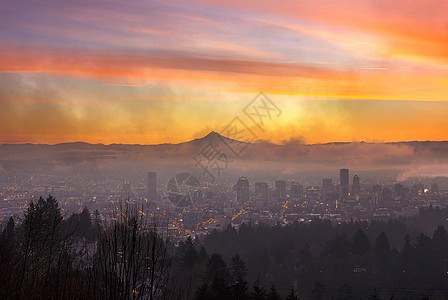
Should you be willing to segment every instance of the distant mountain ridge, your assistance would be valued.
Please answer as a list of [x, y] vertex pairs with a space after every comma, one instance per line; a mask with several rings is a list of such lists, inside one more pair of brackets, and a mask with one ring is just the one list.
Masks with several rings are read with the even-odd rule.
[[[290, 174], [334, 170], [345, 167], [357, 170], [379, 170], [395, 174], [421, 174], [429, 176], [448, 176], [448, 141], [418, 141], [379, 143], [367, 142], [340, 142], [321, 144], [305, 144], [294, 141], [280, 145], [265, 141], [258, 141], [247, 143], [227, 138], [216, 132], [211, 132], [205, 136], [190, 141], [174, 144], [141, 145], [137, 144], [91, 144], [83, 142], [63, 143], [53, 145], [37, 144], [0, 144], [0, 171], [23, 170], [61, 170], [65, 171], [80, 170], [91, 172], [102, 170], [114, 170], [118, 172], [122, 170], [145, 170], [157, 168], [164, 169], [168, 168], [200, 172], [196, 158], [212, 159], [211, 152], [205, 153], [204, 149], [216, 151], [227, 159], [226, 168], [236, 172], [264, 172]], [[240, 151], [233, 151], [232, 147], [239, 147]]]
[[[27, 145], [40, 146], [60, 146], [65, 145], [69, 146], [78, 145], [110, 146], [152, 146], [173, 145], [177, 145], [198, 142], [205, 141], [218, 138], [230, 141], [245, 143], [246, 142], [233, 139], [226, 137], [215, 131], [211, 131], [206, 135], [202, 137], [183, 142], [175, 143], [146, 144], [137, 144], [115, 143], [110, 144], [96, 143], [92, 143], [80, 141], [69, 142], [65, 142], [53, 144], [37, 143], [6, 143], [0, 144], [0, 147], [5, 146], [23, 146]], [[423, 141], [414, 140], [414, 141], [383, 142], [351, 141], [353, 142], [329, 142], [325, 143], [303, 144], [308, 146], [323, 145], [331, 145], [350, 144], [354, 143], [369, 144], [395, 144], [436, 143], [448, 143], [448, 140], [438, 141], [433, 141], [429, 140]], [[263, 140], [256, 141], [251, 144], [256, 144], [262, 142], [280, 146], [284, 145], [286, 144], [276, 144], [269, 141]]]

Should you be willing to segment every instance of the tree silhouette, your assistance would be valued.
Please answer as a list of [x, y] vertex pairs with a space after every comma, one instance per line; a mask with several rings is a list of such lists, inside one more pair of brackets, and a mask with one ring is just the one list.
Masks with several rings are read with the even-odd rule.
[[323, 299], [323, 298], [325, 287], [321, 282], [316, 282], [312, 291], [312, 298], [315, 299]]
[[245, 264], [244, 262], [238, 253], [232, 258], [231, 270], [232, 274], [232, 277], [235, 283], [234, 282], [235, 288], [235, 292], [237, 299], [248, 299], [248, 290], [246, 278], [247, 273], [247, 269]]
[[[21, 227], [21, 271], [18, 280], [17, 294], [20, 298], [23, 292], [28, 294], [31, 290], [33, 293], [50, 292], [50, 286], [58, 286], [58, 282], [53, 282], [50, 278], [50, 272], [57, 266], [61, 267], [63, 256], [65, 255], [62, 242], [61, 229], [62, 216], [57, 201], [54, 197], [50, 196], [46, 199], [40, 197], [36, 204], [32, 201], [26, 211]], [[58, 281], [61, 278], [57, 277]], [[63, 264], [67, 267], [67, 264]]]
[[185, 241], [180, 243], [179, 247], [179, 251], [181, 256], [180, 258], [184, 267], [190, 268], [196, 263], [199, 258], [199, 256], [196, 250], [194, 242], [190, 235], [189, 235]]
[[251, 299], [256, 300], [264, 300], [267, 298], [267, 294], [266, 291], [264, 287], [258, 278], [257, 278], [253, 284], [252, 289], [251, 295]]
[[198, 300], [206, 300], [210, 299], [209, 292], [209, 287], [207, 282], [205, 281], [203, 281], [202, 285], [197, 288], [195, 299]]
[[229, 283], [230, 277], [229, 271], [225, 262], [220, 254], [214, 253], [210, 258], [207, 264], [207, 277], [210, 281], [209, 292], [211, 299], [229, 299], [230, 295]]
[[270, 289], [266, 299], [269, 300], [280, 300], [282, 299], [277, 290], [275, 286], [275, 285], [272, 284], [270, 287]]
[[230, 278], [230, 276], [229, 271], [225, 262], [220, 254], [214, 253], [209, 259], [207, 265], [207, 274], [206, 274], [208, 279], [213, 279], [213, 278], [218, 276], [223, 277], [227, 282]]
[[353, 243], [352, 244], [352, 251], [354, 254], [363, 255], [367, 253], [371, 250], [371, 244], [369, 239], [365, 233], [360, 229], [358, 229], [355, 233], [352, 239]]
[[391, 273], [390, 268], [391, 270], [391, 251], [389, 241], [385, 233], [381, 232], [376, 239], [374, 244], [373, 251], [376, 257], [376, 265], [378, 269], [379, 273], [378, 281], [382, 284], [390, 280]]
[[91, 273], [92, 290], [94, 298], [121, 299], [157, 299], [173, 297], [176, 291], [172, 290], [170, 269], [171, 265], [171, 259], [168, 254], [167, 247], [162, 234], [157, 229], [157, 220], [149, 220], [135, 208], [131, 208], [126, 204], [120, 206], [118, 210], [114, 212], [114, 222], [98, 235], [98, 247]]
[[294, 288], [295, 287], [291, 287], [291, 288], [285, 299], [286, 300], [299, 300], [299, 297], [296, 292]]

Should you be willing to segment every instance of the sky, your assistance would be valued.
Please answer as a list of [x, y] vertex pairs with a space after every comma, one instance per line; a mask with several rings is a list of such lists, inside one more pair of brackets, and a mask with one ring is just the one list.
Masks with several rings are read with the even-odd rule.
[[294, 139], [308, 144], [348, 141], [382, 142], [424, 140], [446, 140], [448, 103], [448, 0], [342, 0], [224, 1], [194, 0], [184, 1], [162, 0], [84, 0], [72, 1], [22, 0], [0, 2], [0, 143], [57, 143], [79, 141], [108, 144], [115, 143], [144, 144], [177, 143], [201, 137], [212, 131], [221, 132], [262, 91], [282, 113], [266, 122], [256, 138], [277, 143], [286, 143]]

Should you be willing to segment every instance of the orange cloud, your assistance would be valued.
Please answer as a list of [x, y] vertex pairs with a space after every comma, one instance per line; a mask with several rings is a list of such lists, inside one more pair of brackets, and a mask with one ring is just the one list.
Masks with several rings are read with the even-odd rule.
[[[264, 0], [234, 1], [219, 1], [199, 0], [199, 2], [214, 6], [223, 6], [247, 12], [255, 12], [265, 17], [270, 16], [281, 17], [283, 22], [292, 26], [297, 25], [302, 21], [314, 22], [309, 25], [316, 34], [314, 27], [321, 25], [327, 25], [328, 32], [326, 37], [320, 32], [321, 38], [332, 40], [331, 34], [342, 29], [352, 30], [344, 34], [354, 36], [358, 38], [364, 34], [365, 42], [370, 38], [375, 38], [376, 44], [372, 46], [381, 51], [375, 55], [389, 56], [408, 61], [434, 65], [441, 63], [448, 68], [448, 53], [445, 48], [448, 43], [448, 36], [446, 32], [446, 21], [448, 17], [448, 2], [435, 0], [419, 0], [389, 1], [385, 0], [373, 1], [344, 0], [340, 1], [323, 0], [309, 1], [298, 1], [290, 0], [284, 1], [280, 4], [275, 2]], [[363, 42], [362, 37], [359, 42]]]
[[97, 51], [78, 51], [55, 49], [33, 49], [33, 51], [6, 51], [0, 59], [0, 72], [43, 72], [65, 77], [85, 78], [117, 84], [138, 87], [153, 80], [167, 84], [184, 84], [187, 90], [202, 90], [206, 84], [210, 90], [259, 92], [261, 90], [272, 93], [337, 98], [399, 100], [446, 100], [448, 80], [443, 73], [432, 70], [421, 70], [404, 72], [379, 68], [369, 68], [358, 70], [341, 70], [316, 66], [223, 59], [214, 59], [185, 56], [163, 56], [122, 53], [113, 53]]

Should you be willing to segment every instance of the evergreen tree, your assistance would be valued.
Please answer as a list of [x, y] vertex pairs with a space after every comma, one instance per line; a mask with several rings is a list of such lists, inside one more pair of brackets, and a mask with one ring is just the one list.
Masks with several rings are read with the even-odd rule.
[[362, 255], [370, 251], [371, 249], [371, 244], [369, 239], [365, 233], [360, 229], [358, 229], [355, 233], [353, 237], [352, 252], [355, 254]]
[[205, 245], [201, 245], [200, 250], [198, 256], [199, 260], [202, 261], [207, 261], [208, 259], [208, 255], [206, 250], [204, 246]]
[[11, 291], [7, 290], [13, 285], [14, 279], [13, 275], [16, 270], [17, 253], [16, 249], [17, 245], [16, 241], [15, 224], [14, 218], [10, 217], [6, 227], [1, 236], [0, 241], [0, 298], [6, 298], [11, 296]]
[[91, 230], [92, 223], [90, 213], [87, 208], [86, 206], [79, 215], [79, 224], [77, 228], [77, 235], [83, 237], [90, 238], [92, 237]]
[[21, 267], [19, 277], [17, 282], [18, 286], [16, 290], [19, 298], [23, 294], [32, 293], [50, 296], [50, 293], [57, 293], [60, 291], [56, 288], [52, 289], [51, 287], [58, 287], [62, 278], [58, 275], [54, 281], [50, 276], [53, 272], [59, 272], [56, 274], [64, 274], [70, 267], [66, 257], [61, 230], [62, 215], [56, 199], [50, 195], [47, 199], [40, 197], [36, 204], [31, 200], [24, 217], [21, 227]]
[[210, 281], [211, 280], [216, 277], [219, 276], [223, 278], [227, 281], [230, 279], [229, 271], [225, 262], [220, 254], [214, 253], [209, 259], [207, 265], [207, 277]]
[[3, 232], [3, 239], [5, 246], [5, 253], [3, 254], [11, 259], [13, 258], [13, 254], [17, 245], [17, 239], [16, 234], [15, 221], [13, 217], [11, 216], [8, 221], [7, 225], [4, 231]]
[[267, 300], [280, 300], [282, 299], [277, 290], [275, 285], [272, 284], [270, 287], [270, 288], [269, 292], [267, 296]]
[[232, 258], [232, 263], [231, 268], [233, 279], [241, 282], [244, 281], [247, 274], [247, 269], [245, 263], [242, 259], [238, 253]]
[[286, 300], [299, 300], [299, 297], [296, 292], [294, 288], [295, 287], [291, 287], [291, 288], [288, 294], [285, 299]]
[[196, 250], [194, 242], [191, 236], [188, 236], [186, 240], [179, 245], [179, 249], [181, 256], [182, 265], [189, 268], [193, 266], [198, 260], [199, 256]]
[[228, 299], [230, 296], [230, 289], [229, 284], [230, 276], [228, 268], [221, 255], [214, 253], [210, 258], [207, 264], [207, 278], [211, 281], [210, 285], [209, 292], [211, 299]]
[[14, 218], [11, 216], [8, 221], [7, 225], [4, 232], [6, 240], [9, 244], [14, 245], [16, 240], [15, 223]]
[[259, 279], [257, 278], [254, 283], [252, 287], [251, 299], [256, 300], [266, 300], [267, 296], [267, 295], [266, 291], [264, 287], [261, 283]]
[[323, 299], [323, 297], [325, 286], [319, 282], [316, 282], [314, 287], [312, 291], [312, 298], [317, 300], [319, 299]]
[[344, 233], [343, 235], [336, 234], [335, 238], [327, 242], [327, 253], [333, 257], [338, 258], [346, 257], [349, 253], [351, 247], [350, 240], [349, 242]]
[[400, 262], [401, 266], [400, 267], [402, 273], [403, 281], [404, 279], [404, 284], [408, 285], [412, 284], [412, 282], [414, 274], [413, 275], [415, 268], [415, 249], [411, 242], [409, 235], [406, 235], [405, 239], [405, 243], [403, 246], [400, 256]]
[[374, 248], [374, 252], [380, 259], [385, 260], [386, 260], [390, 253], [390, 247], [389, 240], [383, 230], [379, 235], [375, 241]]
[[228, 281], [226, 280], [222, 274], [217, 274], [212, 280], [210, 284], [209, 292], [210, 296], [210, 299], [223, 300], [231, 299], [231, 290], [230, 290]]
[[203, 281], [202, 285], [198, 287], [196, 292], [195, 299], [198, 300], [206, 300], [210, 299], [209, 294], [209, 287], [206, 281]]
[[432, 237], [434, 247], [434, 251], [438, 259], [441, 260], [448, 259], [448, 234], [444, 226], [438, 226], [438, 228], [434, 231], [433, 238]]
[[417, 238], [415, 247], [416, 259], [416, 267], [418, 271], [418, 278], [419, 283], [424, 285], [429, 286], [436, 284], [438, 280], [437, 276], [440, 271], [439, 269], [440, 265], [437, 264], [437, 258], [433, 254], [433, 243], [430, 237], [424, 234], [420, 234]]
[[249, 295], [248, 294], [248, 288], [246, 278], [247, 273], [247, 269], [245, 263], [239, 255], [238, 252], [232, 259], [232, 263], [231, 268], [233, 280], [235, 281], [235, 292], [239, 299], [247, 299]]
[[370, 300], [381, 300], [381, 299], [380, 295], [376, 289], [374, 289], [374, 290], [370, 296]]

